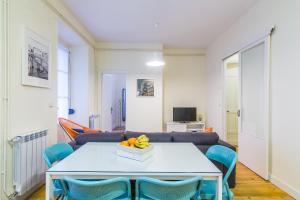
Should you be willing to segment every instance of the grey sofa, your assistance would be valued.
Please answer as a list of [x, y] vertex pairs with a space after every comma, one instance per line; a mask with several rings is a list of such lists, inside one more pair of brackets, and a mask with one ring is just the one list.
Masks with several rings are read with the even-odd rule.
[[[144, 134], [148, 136], [151, 142], [155, 143], [156, 142], [189, 142], [194, 144], [201, 152], [206, 153], [209, 147], [213, 145], [222, 145], [232, 149], [236, 151], [235, 147], [219, 139], [218, 134], [214, 132], [209, 134], [205, 133], [180, 132], [165, 133], [161, 132], [156, 133], [152, 133], [134, 132], [128, 131], [124, 133], [104, 132], [105, 133], [88, 134], [88, 133], [80, 135], [75, 139], [75, 141], [70, 143], [74, 150], [78, 149], [81, 146], [88, 142], [120, 142], [129, 138], [133, 137], [137, 137], [142, 134]], [[234, 169], [228, 180], [229, 187], [231, 188], [235, 187], [236, 179], [236, 170]], [[213, 161], [216, 166], [225, 174], [228, 169], [223, 165], [214, 161]]]

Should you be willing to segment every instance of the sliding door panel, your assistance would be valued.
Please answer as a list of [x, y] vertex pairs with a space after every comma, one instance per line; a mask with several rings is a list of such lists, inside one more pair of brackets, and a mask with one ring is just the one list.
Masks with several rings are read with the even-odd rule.
[[268, 58], [269, 60], [269, 40], [266, 39], [245, 49], [240, 52], [240, 109], [241, 113], [239, 119], [239, 160], [252, 170], [265, 179], [268, 179], [268, 153], [269, 111], [268, 107], [269, 105], [268, 101], [269, 97], [268, 71], [269, 65]]

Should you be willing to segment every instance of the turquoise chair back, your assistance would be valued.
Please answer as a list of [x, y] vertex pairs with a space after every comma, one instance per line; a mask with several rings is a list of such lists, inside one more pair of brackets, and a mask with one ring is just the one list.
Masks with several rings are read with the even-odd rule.
[[227, 183], [228, 178], [230, 175], [235, 166], [237, 160], [237, 156], [236, 152], [229, 148], [221, 145], [215, 145], [211, 147], [210, 147], [207, 152], [206, 155], [210, 160], [213, 160], [218, 162], [226, 166], [228, 170], [223, 178], [223, 184]]
[[74, 152], [72, 148], [69, 144], [65, 143], [57, 143], [59, 144], [55, 144], [45, 149], [44, 153], [43, 151], [43, 156], [46, 163], [49, 168], [52, 167], [53, 163], [54, 163], [63, 159], [69, 155]]
[[130, 180], [126, 178], [121, 177], [112, 179], [96, 181], [89, 181], [79, 180], [73, 179], [69, 177], [64, 177], [64, 186], [67, 193], [64, 200], [70, 200], [74, 199], [79, 200], [109, 200], [118, 199], [127, 200], [131, 200], [131, 189]]
[[[51, 168], [53, 164], [54, 163], [63, 159], [69, 155], [74, 152], [72, 148], [69, 144], [63, 143], [57, 143], [59, 144], [55, 144], [45, 149], [43, 153], [43, 157], [45, 161], [48, 168]], [[60, 180], [55, 180], [53, 181], [54, 187], [54, 195], [57, 196], [58, 196], [65, 193], [63, 190], [62, 184]]]
[[141, 177], [136, 180], [136, 200], [185, 200], [196, 199], [200, 199], [200, 189], [202, 181], [202, 178], [198, 177], [193, 177], [193, 178], [181, 181], [163, 181], [151, 178], [145, 177]]
[[[222, 193], [222, 199], [225, 200], [233, 200], [233, 194], [230, 190], [227, 182], [228, 178], [230, 175], [235, 166], [237, 160], [237, 156], [236, 152], [227, 147], [219, 145], [215, 145], [211, 147], [207, 150], [206, 156], [211, 160], [213, 160], [218, 162], [226, 166], [228, 170], [223, 178], [222, 183], [223, 192]], [[204, 199], [215, 199], [216, 189], [216, 181], [204, 181], [201, 190], [201, 197]]]

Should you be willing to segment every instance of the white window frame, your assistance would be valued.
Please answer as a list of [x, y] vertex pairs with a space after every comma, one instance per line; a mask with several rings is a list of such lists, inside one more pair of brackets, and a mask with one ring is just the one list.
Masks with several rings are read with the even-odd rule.
[[[64, 45], [63, 44], [59, 44], [57, 48], [65, 51], [68, 53], [68, 70], [67, 72], [63, 70], [59, 69], [59, 67], [57, 67], [57, 76], [60, 73], [67, 74], [68, 80], [68, 95], [66, 96], [59, 96], [57, 93], [57, 102], [59, 98], [60, 99], [67, 99], [68, 101], [68, 107], [70, 108], [71, 101], [70, 86], [70, 52], [69, 48], [68, 48]], [[57, 115], [58, 117], [62, 117], [63, 116], [59, 116], [59, 112], [58, 110]], [[64, 116], [64, 118], [68, 118], [70, 116], [68, 115], [69, 116]], [[58, 66], [58, 61], [57, 64]], [[58, 83], [58, 79], [57, 82]], [[58, 88], [58, 84], [57, 85]], [[58, 108], [59, 110], [59, 107]]]

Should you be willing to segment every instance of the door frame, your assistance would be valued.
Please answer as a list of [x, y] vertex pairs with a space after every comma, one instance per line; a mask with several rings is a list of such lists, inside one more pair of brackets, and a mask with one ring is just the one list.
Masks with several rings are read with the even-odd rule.
[[[238, 54], [239, 55], [238, 66], [237, 65], [238, 71], [238, 81], [239, 82], [240, 76], [240, 56], [239, 51], [238, 51], [234, 53], [233, 53], [226, 57], [222, 59], [222, 130], [223, 134], [222, 135], [222, 139], [227, 142], [227, 117], [226, 100], [226, 68], [225, 61], [232, 56], [236, 54]], [[239, 88], [236, 89], [238, 89], [237, 94], [237, 101], [238, 105], [237, 106], [239, 111], [240, 106], [239, 105]], [[239, 84], [238, 82], [238, 86], [239, 86]]]
[[0, 23], [0, 27], [3, 31], [0, 34], [0, 45], [2, 50], [0, 52], [0, 83], [1, 81], [0, 90], [0, 120], [0, 155], [1, 159], [0, 164], [0, 170], [5, 173], [1, 176], [0, 181], [0, 189], [1, 187], [0, 195], [0, 199], [5, 197], [7, 193], [7, 161], [8, 154], [7, 153], [7, 147], [8, 143], [6, 142], [8, 137], [9, 127], [9, 87], [10, 89], [9, 80], [9, 73], [10, 49], [9, 50], [10, 40], [9, 42], [10, 36], [9, 22], [10, 16], [9, 14], [10, 2], [5, 0], [0, 2], [1, 4], [0, 8], [2, 12], [0, 18], [1, 22]]
[[[128, 73], [127, 71], [115, 70], [102, 70], [98, 72], [98, 113], [100, 113], [99, 122], [100, 120], [100, 126], [102, 130], [103, 114], [102, 104], [103, 96], [103, 92], [102, 94], [103, 88], [103, 76], [106, 74], [110, 74], [125, 75], [126, 77], [126, 87], [127, 89], [128, 79]], [[125, 122], [125, 127], [127, 127], [127, 119]], [[127, 111], [126, 113], [126, 120], [127, 118]], [[127, 98], [127, 92], [126, 94], [126, 100]], [[126, 102], [126, 108], [127, 106], [127, 100]]]
[[[6, 6], [4, 1], [1, 1], [0, 10], [0, 29], [4, 30], [0, 32], [0, 80], [0, 99], [1, 97], [0, 104], [0, 155], [1, 159], [0, 164], [0, 170], [3, 171], [4, 165], [5, 164], [4, 159], [4, 148], [3, 141], [5, 141], [5, 130], [4, 126], [6, 125], [5, 122], [5, 112], [4, 114], [5, 106], [5, 77], [6, 59], [7, 48], [5, 43], [6, 43], [5, 39], [6, 39], [5, 35], [7, 30], [6, 31], [5, 20], [5, 6]], [[0, 186], [1, 190], [0, 195], [0, 199], [4, 198], [3, 197], [2, 193], [3, 194], [2, 190], [3, 186], [3, 176], [1, 176], [0, 181]]]

